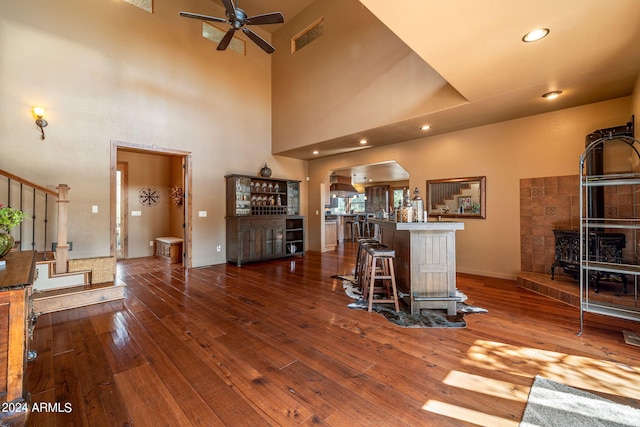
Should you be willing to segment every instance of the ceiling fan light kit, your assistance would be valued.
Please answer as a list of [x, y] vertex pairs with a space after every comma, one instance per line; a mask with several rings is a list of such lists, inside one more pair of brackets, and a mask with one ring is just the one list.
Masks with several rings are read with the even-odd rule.
[[268, 54], [274, 53], [275, 49], [272, 45], [250, 29], [245, 27], [245, 25], [263, 25], [284, 23], [284, 16], [279, 12], [272, 12], [248, 17], [245, 11], [234, 5], [233, 0], [221, 0], [226, 10], [225, 14], [226, 18], [215, 17], [187, 12], [179, 12], [180, 16], [199, 20], [215, 22], [227, 22], [231, 27], [226, 33], [218, 45], [217, 50], [221, 51], [226, 50], [236, 31], [241, 30], [251, 40]]

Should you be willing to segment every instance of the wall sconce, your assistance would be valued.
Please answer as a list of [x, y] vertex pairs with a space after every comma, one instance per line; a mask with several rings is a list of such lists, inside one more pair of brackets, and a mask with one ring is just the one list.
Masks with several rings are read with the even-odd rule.
[[45, 109], [41, 107], [33, 107], [33, 112], [34, 114], [37, 118], [35, 122], [38, 127], [40, 128], [41, 132], [41, 139], [44, 140], [45, 136], [43, 128], [47, 126], [48, 122], [42, 118], [44, 117]]

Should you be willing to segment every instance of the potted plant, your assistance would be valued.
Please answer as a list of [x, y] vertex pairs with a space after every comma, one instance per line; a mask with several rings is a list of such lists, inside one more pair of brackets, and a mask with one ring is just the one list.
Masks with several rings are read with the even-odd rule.
[[14, 238], [10, 234], [12, 228], [21, 223], [27, 215], [20, 210], [17, 210], [7, 206], [0, 205], [0, 259], [11, 251], [15, 242]]

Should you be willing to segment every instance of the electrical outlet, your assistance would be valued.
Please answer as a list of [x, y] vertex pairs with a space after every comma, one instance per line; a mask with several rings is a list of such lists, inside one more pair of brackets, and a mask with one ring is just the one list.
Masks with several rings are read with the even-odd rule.
[[216, 248], [217, 252], [221, 252], [221, 249], [222, 247], [219, 243]]
[[154, 244], [153, 240], [149, 242], [149, 246], [151, 246], [151, 248]]

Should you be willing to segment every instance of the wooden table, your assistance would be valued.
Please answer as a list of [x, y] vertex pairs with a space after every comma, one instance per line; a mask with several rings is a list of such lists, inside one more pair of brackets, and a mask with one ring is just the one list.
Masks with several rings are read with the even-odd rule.
[[17, 425], [16, 419], [27, 415], [18, 411], [14, 413], [13, 409], [20, 408], [25, 399], [24, 380], [27, 358], [30, 315], [30, 297], [35, 271], [36, 251], [31, 251], [10, 252], [4, 259], [7, 264], [0, 269], [0, 323], [2, 332], [0, 336], [0, 404], [11, 402], [6, 411], [0, 411], [0, 425]]
[[456, 268], [455, 231], [464, 229], [464, 223], [458, 222], [426, 222], [398, 223], [394, 221], [375, 219], [369, 219], [370, 222], [379, 226], [381, 235], [380, 241], [386, 246], [395, 250], [395, 264], [396, 280], [399, 292], [410, 299], [411, 313], [418, 313], [421, 308], [447, 309], [448, 314], [456, 314], [456, 302], [460, 300], [456, 295]]

